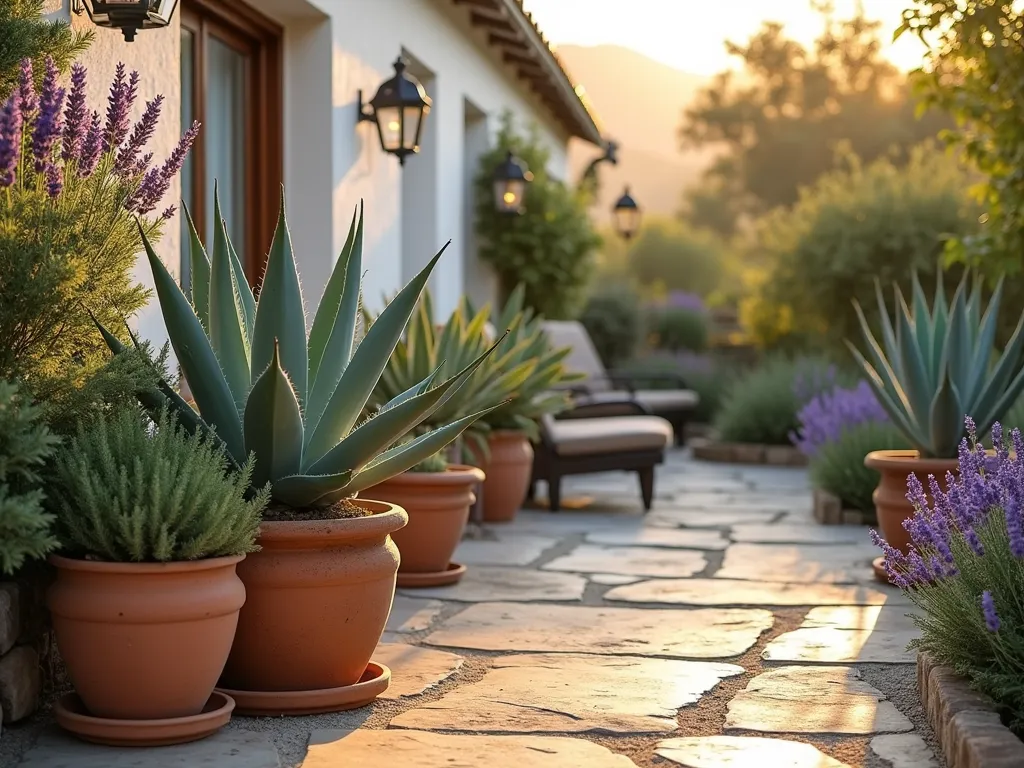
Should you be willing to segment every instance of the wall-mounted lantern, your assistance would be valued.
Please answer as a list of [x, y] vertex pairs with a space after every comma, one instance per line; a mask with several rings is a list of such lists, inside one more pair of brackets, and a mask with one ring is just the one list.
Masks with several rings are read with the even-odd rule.
[[533, 175], [522, 161], [516, 158], [510, 150], [504, 161], [498, 165], [494, 172], [493, 183], [495, 206], [498, 212], [511, 215], [521, 215], [525, 210], [523, 204], [527, 186], [533, 180]]
[[619, 235], [628, 240], [634, 236], [639, 228], [641, 216], [640, 208], [630, 194], [628, 185], [623, 194], [617, 201], [613, 207], [613, 211], [615, 228]]
[[394, 63], [395, 76], [383, 83], [369, 102], [368, 108], [364, 105], [361, 89], [358, 96], [360, 108], [358, 122], [369, 121], [376, 124], [382, 148], [387, 153], [396, 155], [403, 166], [407, 155], [418, 153], [424, 117], [430, 112], [431, 100], [418, 80], [405, 72], [406, 64], [400, 56]]
[[72, 10], [78, 15], [85, 11], [95, 26], [122, 30], [126, 42], [132, 42], [135, 38], [136, 32], [141, 29], [158, 29], [168, 26], [179, 0], [72, 0]]

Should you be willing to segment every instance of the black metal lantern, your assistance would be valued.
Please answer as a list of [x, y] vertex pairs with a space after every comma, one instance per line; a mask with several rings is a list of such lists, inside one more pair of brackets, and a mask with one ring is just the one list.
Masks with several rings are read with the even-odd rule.
[[405, 157], [418, 152], [424, 116], [430, 112], [431, 100], [418, 80], [405, 72], [406, 64], [400, 56], [394, 63], [395, 76], [383, 83], [369, 103], [369, 110], [363, 105], [362, 91], [359, 91], [360, 111], [358, 121], [375, 121], [382, 148], [385, 152], [398, 156], [400, 164], [404, 165]]
[[523, 202], [527, 186], [533, 180], [533, 175], [522, 161], [518, 160], [510, 150], [504, 161], [495, 168], [493, 184], [495, 205], [497, 210], [501, 213], [512, 215], [518, 215], [524, 212]]
[[627, 185], [622, 196], [618, 199], [613, 208], [616, 232], [626, 240], [631, 239], [639, 229], [641, 212], [637, 204], [630, 194], [629, 188]]
[[136, 32], [141, 29], [156, 29], [168, 26], [179, 0], [73, 0], [72, 7], [75, 13], [80, 15], [84, 10], [95, 26], [121, 29], [126, 42], [132, 42], [135, 38]]

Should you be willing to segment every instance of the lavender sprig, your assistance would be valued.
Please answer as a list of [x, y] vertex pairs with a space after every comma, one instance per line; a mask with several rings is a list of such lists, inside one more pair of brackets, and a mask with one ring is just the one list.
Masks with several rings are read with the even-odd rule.
[[68, 97], [64, 120], [63, 140], [61, 157], [65, 162], [77, 160], [80, 156], [88, 128], [88, 112], [86, 104], [86, 68], [78, 63], [72, 65], [71, 72], [71, 87]]
[[102, 131], [99, 113], [94, 111], [91, 119], [89, 128], [83, 141], [78, 169], [78, 175], [84, 178], [89, 176], [96, 170], [102, 147]]
[[8, 187], [14, 183], [20, 147], [22, 127], [22, 116], [20, 108], [20, 98], [18, 94], [12, 94], [0, 109], [0, 187]]
[[61, 131], [61, 116], [65, 91], [57, 86], [58, 71], [52, 57], [46, 57], [46, 69], [39, 101], [39, 111], [32, 137], [32, 150], [35, 161], [35, 172], [44, 173], [52, 161], [52, 150], [55, 142]]
[[160, 116], [162, 103], [164, 99], [163, 95], [158, 95], [147, 103], [146, 108], [140, 120], [136, 123], [128, 140], [117, 156], [115, 163], [115, 171], [122, 175], [130, 174], [134, 169], [138, 155], [154, 133]]

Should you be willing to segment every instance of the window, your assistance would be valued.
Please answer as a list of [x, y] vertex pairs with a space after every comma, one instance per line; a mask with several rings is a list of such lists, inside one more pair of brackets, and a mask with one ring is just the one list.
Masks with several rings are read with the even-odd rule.
[[[182, 198], [187, 203], [197, 229], [209, 248], [212, 243], [214, 227], [214, 186], [215, 182], [228, 232], [253, 286], [260, 277], [276, 223], [282, 170], [281, 27], [238, 0], [186, 0], [181, 10], [181, 119], [183, 131], [197, 119], [202, 125], [194, 147], [181, 171]], [[182, 282], [188, 284], [188, 228], [182, 215]]]

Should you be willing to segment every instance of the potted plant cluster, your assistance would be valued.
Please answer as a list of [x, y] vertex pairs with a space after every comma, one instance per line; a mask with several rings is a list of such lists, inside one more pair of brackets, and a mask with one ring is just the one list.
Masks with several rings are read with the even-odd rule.
[[237, 471], [231, 467], [219, 441], [211, 432], [196, 429], [190, 437], [165, 408], [153, 421], [134, 405], [80, 426], [78, 434], [61, 448], [48, 492], [55, 510], [62, 554], [49, 557], [58, 574], [48, 598], [56, 639], [75, 690], [55, 704], [57, 722], [83, 738], [110, 744], [158, 745], [202, 738], [228, 721], [235, 702], [223, 694], [212, 695], [231, 648], [246, 592], [235, 568], [255, 547], [261, 513], [270, 496], [267, 488], [248, 494], [255, 461], [251, 455]]
[[[238, 565], [247, 596], [221, 680], [222, 690], [236, 700], [240, 713], [293, 714], [331, 711], [367, 704], [388, 686], [390, 671], [370, 659], [383, 631], [393, 599], [400, 553], [389, 535], [406, 525], [407, 513], [396, 505], [355, 496], [439, 452], [482, 414], [473, 412], [404, 441], [404, 436], [435, 413], [487, 358], [487, 348], [445, 379], [431, 373], [361, 420], [361, 415], [413, 313], [440, 252], [434, 257], [359, 337], [362, 211], [358, 211], [307, 334], [306, 316], [281, 194], [282, 204], [258, 301], [247, 282], [215, 200], [215, 232], [209, 256], [193, 227], [190, 236], [191, 291], [186, 296], [141, 233], [169, 338], [197, 405], [195, 411], [165, 382], [148, 407], [170, 407], [187, 429], [213, 428], [237, 467], [255, 456], [250, 489], [271, 488], [257, 540], [260, 549]], [[115, 353], [121, 347], [108, 335]]]
[[[879, 402], [913, 449], [871, 451], [863, 462], [880, 473], [879, 485], [873, 494], [877, 516], [885, 541], [896, 550], [907, 553], [911, 536], [903, 524], [915, 511], [907, 497], [909, 477], [925, 488], [926, 497], [945, 487], [957, 471], [957, 451], [965, 435], [964, 417], [973, 414], [979, 435], [984, 436], [1024, 391], [1024, 314], [1020, 319], [1012, 336], [1000, 354], [993, 355], [1003, 280], [998, 283], [986, 309], [983, 305], [980, 281], [968, 288], [969, 277], [966, 273], [948, 302], [940, 273], [931, 307], [915, 273], [909, 306], [898, 286], [894, 286], [895, 322], [890, 319], [880, 287], [875, 286], [881, 319], [881, 344], [873, 335], [861, 307], [854, 302], [864, 337], [866, 355], [847, 342]], [[877, 576], [885, 578], [881, 558], [874, 563]]]
[[[369, 402], [379, 409], [424, 381], [447, 378], [490, 350], [494, 351], [468, 379], [455, 397], [446, 397], [418, 429], [428, 430], [471, 413], [494, 410], [513, 396], [532, 371], [536, 361], [518, 359], [515, 350], [501, 349], [509, 333], [496, 343], [490, 339], [487, 330], [489, 308], [473, 313], [464, 299], [441, 328], [435, 327], [430, 293], [424, 292], [407, 332], [395, 348]], [[367, 490], [366, 494], [404, 507], [409, 515], [409, 525], [394, 536], [402, 556], [397, 583], [404, 587], [435, 586], [456, 583], [466, 571], [465, 566], [450, 561], [467, 523], [477, 488], [485, 476], [477, 467], [449, 462], [440, 452]], [[479, 449], [487, 444], [486, 425], [480, 420], [467, 430], [464, 438]], [[372, 330], [381, 319], [366, 316], [367, 327]]]

